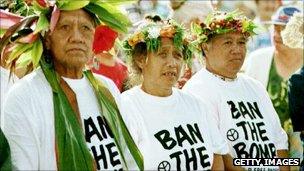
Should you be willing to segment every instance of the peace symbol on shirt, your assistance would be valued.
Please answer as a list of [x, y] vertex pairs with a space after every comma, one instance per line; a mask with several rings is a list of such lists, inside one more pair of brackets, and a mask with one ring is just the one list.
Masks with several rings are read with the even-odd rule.
[[158, 171], [170, 171], [171, 167], [170, 163], [167, 161], [162, 161], [158, 166]]
[[239, 137], [239, 133], [234, 129], [230, 129], [228, 130], [226, 135], [228, 140], [233, 141], [237, 140]]

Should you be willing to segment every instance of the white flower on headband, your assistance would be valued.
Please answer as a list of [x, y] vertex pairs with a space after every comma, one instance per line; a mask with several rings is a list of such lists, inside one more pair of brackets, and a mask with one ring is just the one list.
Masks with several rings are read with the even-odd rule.
[[291, 48], [304, 48], [303, 41], [304, 36], [303, 29], [303, 13], [294, 13], [294, 14], [290, 19], [286, 26], [286, 27], [281, 33], [283, 43]]
[[157, 26], [153, 26], [149, 28], [148, 31], [148, 36], [150, 39], [157, 38], [160, 36], [160, 32], [161, 28]]

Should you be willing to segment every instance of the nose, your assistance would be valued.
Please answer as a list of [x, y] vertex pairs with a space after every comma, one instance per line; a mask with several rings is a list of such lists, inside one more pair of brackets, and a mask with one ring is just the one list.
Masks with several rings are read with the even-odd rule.
[[237, 44], [237, 42], [235, 42], [232, 47], [231, 50], [232, 53], [235, 54], [239, 54], [243, 52], [244, 48], [243, 46]]
[[172, 53], [168, 53], [167, 64], [169, 67], [176, 67], [178, 62], [177, 60], [179, 60], [175, 58]]
[[80, 29], [76, 26], [74, 26], [71, 31], [70, 34], [70, 42], [78, 43], [82, 43], [83, 41], [83, 36]]

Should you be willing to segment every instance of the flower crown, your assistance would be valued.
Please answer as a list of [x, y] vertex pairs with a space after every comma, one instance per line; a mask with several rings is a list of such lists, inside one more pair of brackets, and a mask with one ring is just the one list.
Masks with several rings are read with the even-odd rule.
[[161, 38], [168, 38], [173, 39], [173, 43], [175, 47], [183, 51], [183, 59], [187, 62], [189, 62], [192, 56], [195, 47], [192, 46], [190, 38], [185, 34], [184, 28], [173, 20], [160, 20], [155, 21], [151, 18], [145, 18], [149, 20], [144, 23], [144, 25], [139, 27], [139, 31], [137, 31], [124, 41], [123, 45], [124, 51], [128, 57], [132, 58], [132, 56], [134, 53], [135, 46], [139, 43], [145, 43], [147, 48], [147, 52], [154, 52], [158, 51], [161, 45]]
[[[6, 64], [12, 70], [19, 67], [26, 67], [31, 70], [39, 66], [39, 62], [43, 54], [43, 38], [46, 32], [50, 30], [52, 33], [60, 16], [60, 11], [65, 11], [83, 9], [92, 15], [96, 23], [106, 25], [119, 32], [127, 32], [127, 29], [131, 24], [128, 18], [120, 12], [119, 8], [117, 7], [120, 3], [116, 1], [92, 0], [83, 0], [79, 1], [69, 0], [33, 0], [30, 5], [25, 8], [31, 8], [35, 14], [17, 20], [8, 28], [0, 28], [2, 33], [3, 29], [5, 32], [0, 42], [0, 47], [1, 57], [7, 57]], [[12, 16], [7, 14], [7, 18]], [[28, 5], [25, 2], [24, 5]]]
[[191, 32], [196, 36], [196, 43], [200, 44], [208, 41], [211, 37], [215, 35], [224, 34], [230, 32], [238, 32], [244, 34], [244, 36], [249, 37], [256, 34], [253, 30], [258, 27], [253, 23], [253, 21], [247, 18], [240, 12], [236, 10], [237, 11], [229, 12], [229, 13], [217, 11], [212, 13], [207, 16], [204, 22], [199, 25], [195, 24], [192, 24], [191, 28]]

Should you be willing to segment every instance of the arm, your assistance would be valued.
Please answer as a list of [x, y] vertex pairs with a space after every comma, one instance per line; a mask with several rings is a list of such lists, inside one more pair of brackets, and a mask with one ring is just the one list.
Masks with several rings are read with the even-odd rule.
[[217, 154], [214, 154], [213, 163], [211, 170], [215, 171], [220, 170], [224, 170], [224, 165], [222, 156]]
[[[287, 150], [277, 150], [278, 159], [279, 158], [288, 158], [289, 157], [288, 152]], [[280, 170], [283, 171], [289, 171], [290, 169], [290, 167], [288, 166], [280, 166]]]
[[17, 170], [39, 170], [39, 158], [38, 151], [39, 147], [37, 143], [38, 139], [33, 127], [35, 123], [35, 118], [30, 118], [32, 112], [30, 104], [25, 104], [23, 103], [30, 100], [26, 99], [22, 99], [16, 90], [15, 92], [11, 91], [12, 92], [8, 94], [7, 99], [4, 105], [4, 110], [3, 115], [4, 113], [3, 131], [5, 134], [9, 143], [11, 151], [12, 163]]
[[224, 167], [225, 169], [223, 170], [232, 171], [244, 171], [245, 169], [239, 166], [234, 166], [233, 163], [233, 159], [231, 155], [230, 154], [227, 154], [222, 156], [223, 157]]

